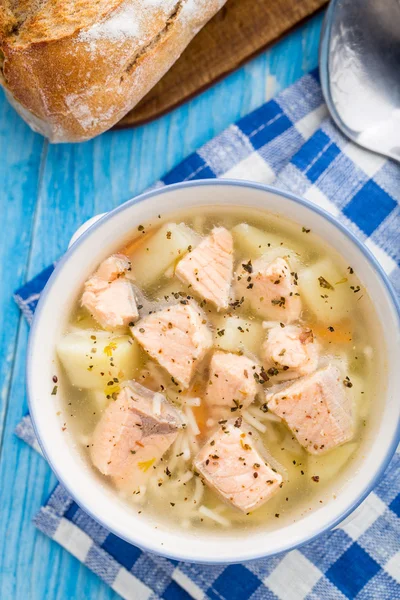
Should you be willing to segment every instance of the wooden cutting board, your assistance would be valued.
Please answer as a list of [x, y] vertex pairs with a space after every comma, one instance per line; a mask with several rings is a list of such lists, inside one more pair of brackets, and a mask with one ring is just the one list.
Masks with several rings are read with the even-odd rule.
[[164, 114], [205, 89], [240, 66], [292, 28], [326, 4], [329, 0], [229, 0], [226, 4], [194, 39], [176, 63], [160, 81], [131, 112], [126, 115], [116, 127], [120, 128], [131, 127], [148, 122]]

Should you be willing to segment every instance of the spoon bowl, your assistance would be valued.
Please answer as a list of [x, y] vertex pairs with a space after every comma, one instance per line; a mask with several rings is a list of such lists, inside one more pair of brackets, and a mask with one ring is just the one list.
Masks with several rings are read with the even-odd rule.
[[399, 74], [400, 56], [400, 0], [332, 0], [327, 12], [321, 36], [320, 55], [320, 66], [322, 90], [330, 113], [337, 125], [346, 136], [361, 146], [400, 161], [400, 78]]

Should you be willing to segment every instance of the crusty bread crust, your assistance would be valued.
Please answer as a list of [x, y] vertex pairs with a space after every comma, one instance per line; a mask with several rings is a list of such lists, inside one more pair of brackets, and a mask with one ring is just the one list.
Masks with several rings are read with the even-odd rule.
[[110, 128], [138, 103], [173, 64], [197, 32], [227, 0], [35, 0], [0, 0], [0, 52], [1, 82], [14, 106], [31, 126], [54, 142], [75, 142], [87, 140]]

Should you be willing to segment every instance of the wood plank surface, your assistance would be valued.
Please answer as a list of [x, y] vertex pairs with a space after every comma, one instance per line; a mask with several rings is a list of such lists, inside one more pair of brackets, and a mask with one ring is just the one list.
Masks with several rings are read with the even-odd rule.
[[[9, 292], [20, 286], [26, 277], [26, 264], [30, 251], [30, 245], [35, 213], [36, 201], [41, 162], [46, 144], [42, 138], [29, 130], [8, 103], [1, 101], [0, 108], [0, 189], [2, 207], [1, 213], [0, 254], [0, 273], [1, 289]], [[20, 314], [10, 294], [0, 293], [0, 312], [2, 325], [0, 329], [0, 383], [0, 448], [9, 393], [16, 339], [20, 320]]]
[[150, 121], [171, 110], [202, 91], [240, 66], [326, 4], [328, 0], [229, 0], [226, 4], [215, 16], [197, 35], [175, 64], [160, 81], [129, 114], [116, 127], [130, 127]]
[[2, 312], [2, 327], [0, 336], [1, 380], [0, 413], [3, 433], [0, 442], [0, 600], [116, 600], [118, 596], [68, 553], [34, 528], [32, 519], [55, 485], [55, 479], [44, 460], [13, 435], [14, 428], [27, 409], [25, 391], [25, 364], [28, 329], [11, 298], [14, 288], [64, 253], [70, 237], [78, 225], [95, 213], [106, 211], [146, 188], [186, 156], [237, 119], [256, 107], [317, 65], [321, 14], [204, 93], [158, 121], [132, 130], [112, 131], [88, 143], [77, 145], [48, 146], [18, 118], [0, 93], [0, 198], [3, 230], [0, 239], [0, 266], [1, 270], [0, 305]]

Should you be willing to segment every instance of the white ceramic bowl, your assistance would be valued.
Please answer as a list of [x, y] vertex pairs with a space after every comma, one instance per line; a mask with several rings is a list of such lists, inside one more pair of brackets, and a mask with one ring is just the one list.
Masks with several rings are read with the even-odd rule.
[[[399, 311], [395, 295], [378, 263], [360, 242], [331, 216], [317, 207], [292, 195], [267, 186], [239, 181], [207, 180], [175, 185], [149, 192], [126, 203], [103, 217], [82, 234], [58, 264], [40, 299], [30, 336], [27, 371], [28, 390], [30, 411], [42, 450], [57, 477], [82, 508], [110, 531], [143, 549], [176, 559], [195, 562], [219, 563], [238, 562], [273, 555], [299, 546], [337, 525], [357, 507], [377, 483], [395, 450], [400, 438], [400, 376]], [[236, 532], [197, 534], [166, 528], [161, 522], [156, 529], [143, 515], [139, 516], [102, 485], [80, 456], [67, 432], [61, 430], [63, 419], [56, 411], [63, 411], [62, 386], [57, 397], [51, 395], [55, 365], [55, 345], [67, 321], [69, 313], [86, 278], [100, 262], [126, 240], [140, 223], [149, 221], [160, 213], [165, 214], [190, 207], [207, 205], [233, 205], [265, 209], [306, 225], [336, 248], [352, 266], [370, 295], [383, 330], [388, 356], [388, 380], [382, 383], [382, 411], [380, 420], [371, 434], [359, 468], [343, 486], [336, 497], [298, 521], [273, 531], [257, 530], [248, 535]]]

